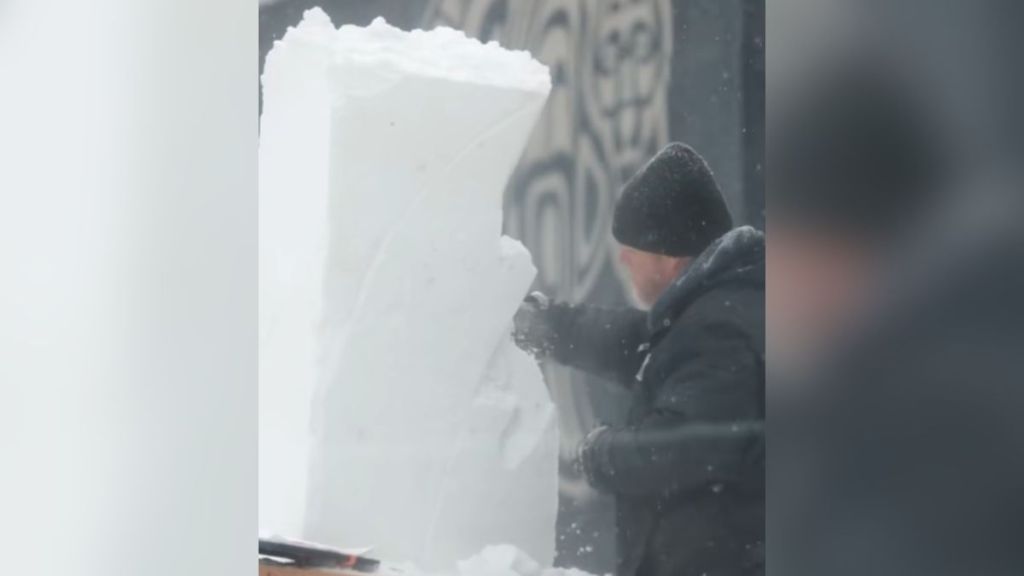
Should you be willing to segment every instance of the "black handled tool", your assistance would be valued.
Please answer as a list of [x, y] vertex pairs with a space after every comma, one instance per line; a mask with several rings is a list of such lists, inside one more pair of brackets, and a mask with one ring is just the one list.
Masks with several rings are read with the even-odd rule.
[[323, 568], [346, 569], [361, 572], [372, 573], [377, 571], [380, 565], [380, 561], [340, 551], [294, 542], [259, 539], [259, 555], [289, 560], [297, 567], [308, 568]]

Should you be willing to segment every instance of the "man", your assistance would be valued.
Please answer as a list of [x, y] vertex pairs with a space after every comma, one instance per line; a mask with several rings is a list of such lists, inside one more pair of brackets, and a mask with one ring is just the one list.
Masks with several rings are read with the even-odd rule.
[[632, 391], [628, 425], [591, 431], [578, 450], [578, 465], [593, 487], [616, 495], [621, 576], [716, 576], [763, 573], [764, 537], [764, 244], [762, 234], [748, 227], [731, 230], [731, 218], [708, 165], [691, 147], [675, 142], [667, 146], [626, 184], [614, 214], [613, 235], [622, 244], [621, 259], [630, 276], [636, 297], [648, 310], [614, 310], [549, 302], [541, 294], [530, 295], [515, 318], [516, 343], [536, 355], [616, 381]]

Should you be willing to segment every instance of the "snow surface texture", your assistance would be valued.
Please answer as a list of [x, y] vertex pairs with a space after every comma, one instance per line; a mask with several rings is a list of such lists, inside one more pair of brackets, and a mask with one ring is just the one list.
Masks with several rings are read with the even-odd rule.
[[381, 576], [592, 576], [587, 573], [574, 569], [543, 568], [530, 557], [514, 547], [509, 545], [498, 545], [488, 547], [476, 555], [466, 560], [458, 562], [458, 569], [456, 573], [436, 574], [425, 573], [414, 566], [403, 566], [392, 569], [390, 573], [386, 567]]
[[313, 9], [272, 48], [265, 65], [260, 154], [260, 529], [342, 547], [372, 546], [377, 557], [409, 561], [429, 570], [448, 570], [490, 543], [509, 542], [548, 566], [553, 556], [557, 487], [557, 435], [553, 408], [537, 364], [510, 342], [510, 321], [536, 273], [524, 246], [502, 235], [502, 192], [550, 90], [549, 71], [527, 54], [480, 43], [452, 29], [403, 32], [378, 19], [367, 27], [335, 27], [321, 10]]

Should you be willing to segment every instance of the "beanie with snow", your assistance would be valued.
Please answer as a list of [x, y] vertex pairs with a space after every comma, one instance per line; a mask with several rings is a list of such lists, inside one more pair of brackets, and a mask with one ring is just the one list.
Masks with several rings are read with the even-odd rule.
[[672, 256], [696, 256], [714, 241], [732, 228], [732, 219], [712, 173], [704, 159], [690, 146], [680, 143], [669, 143], [625, 184], [615, 209], [612, 231], [617, 241], [626, 246], [649, 252]]

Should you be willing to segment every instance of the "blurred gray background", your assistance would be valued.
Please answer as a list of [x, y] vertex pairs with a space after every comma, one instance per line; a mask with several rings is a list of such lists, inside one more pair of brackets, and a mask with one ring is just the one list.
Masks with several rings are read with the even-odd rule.
[[[612, 210], [622, 183], [664, 144], [675, 139], [689, 143], [705, 156], [719, 181], [737, 224], [764, 225], [763, 161], [764, 153], [764, 0], [261, 0], [259, 19], [260, 71], [270, 46], [311, 7], [321, 6], [336, 24], [367, 24], [378, 15], [402, 29], [450, 26], [482, 40], [495, 40], [506, 48], [525, 49], [551, 68], [553, 87], [547, 107], [505, 192], [505, 227], [508, 234], [523, 241], [531, 251], [539, 271], [535, 287], [560, 300], [626, 306], [631, 299], [616, 259], [617, 248], [609, 233]], [[613, 570], [615, 561], [614, 502], [593, 492], [566, 468], [561, 477], [557, 563], [600, 573]], [[569, 454], [583, 434], [598, 423], [614, 424], [624, 418], [625, 396], [606, 383], [551, 365], [544, 372], [558, 406], [564, 456]]]

